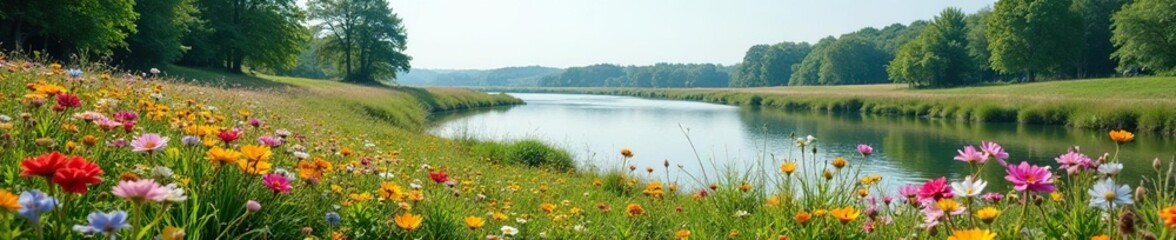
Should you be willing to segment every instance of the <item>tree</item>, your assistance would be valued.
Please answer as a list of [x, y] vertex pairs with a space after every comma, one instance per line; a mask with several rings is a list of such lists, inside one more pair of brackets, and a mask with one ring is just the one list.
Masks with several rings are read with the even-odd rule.
[[942, 11], [916, 39], [903, 45], [895, 59], [891, 61], [887, 69], [890, 79], [899, 83], [907, 83], [914, 86], [944, 87], [971, 84], [975, 63], [968, 54], [967, 24], [965, 19], [965, 15], [961, 10], [954, 8], [949, 8]]
[[763, 86], [767, 83], [761, 78], [762, 76], [763, 64], [762, 59], [771, 46], [764, 44], [759, 45], [755, 45], [749, 48], [746, 53], [742, 63], [737, 70], [738, 71], [737, 78], [730, 81], [731, 87], [740, 87]]
[[90, 53], [100, 55], [110, 55], [115, 48], [125, 46], [127, 36], [135, 32], [135, 22], [139, 15], [134, 10], [135, 0], [1, 0], [0, 5], [0, 42], [4, 42], [5, 49], [26, 51], [37, 50], [44, 50], [59, 56], [63, 56], [73, 53]]
[[828, 47], [838, 40], [830, 36], [822, 39], [813, 45], [812, 49], [798, 65], [796, 65], [790, 78], [789, 85], [808, 85], [817, 84], [820, 78], [820, 69], [826, 59]]
[[799, 64], [813, 48], [807, 43], [799, 43], [785, 42], [771, 46], [761, 59], [760, 79], [763, 84], [758, 86], [778, 86], [787, 85], [793, 72], [793, 65]]
[[1076, 76], [1082, 78], [1096, 76], [1107, 76], [1115, 73], [1116, 62], [1110, 57], [1115, 49], [1111, 41], [1111, 15], [1122, 7], [1124, 1], [1116, 0], [1074, 0], [1073, 8], [1083, 19], [1084, 46], [1074, 72]]
[[990, 63], [995, 70], [1005, 73], [1024, 73], [1027, 81], [1034, 81], [1039, 73], [1055, 73], [1066, 67], [1073, 66], [1082, 48], [1082, 36], [1081, 17], [1071, 11], [1071, 0], [1004, 0], [996, 3], [992, 14], [986, 23], [986, 36], [989, 41], [988, 47], [991, 54]]
[[183, 56], [182, 62], [194, 65], [217, 66], [239, 73], [246, 63], [255, 68], [281, 69], [293, 67], [302, 47], [309, 38], [309, 30], [300, 23], [304, 20], [303, 12], [295, 5], [293, 0], [197, 0], [201, 19], [205, 20], [205, 25], [197, 26], [191, 35], [185, 38], [185, 44], [193, 48]]
[[343, 62], [336, 68], [341, 68], [344, 81], [363, 83], [376, 83], [381, 80], [394, 79], [397, 71], [409, 71], [411, 57], [403, 53], [406, 48], [406, 34], [400, 18], [389, 9], [387, 0], [317, 0], [310, 2], [309, 10], [311, 18], [318, 21], [319, 34], [327, 41], [319, 51], [322, 57]]
[[137, 32], [126, 39], [127, 47], [115, 51], [115, 58], [130, 68], [144, 69], [176, 61], [183, 53], [183, 47], [181, 41], [192, 25], [199, 21], [194, 15], [198, 13], [193, 0], [152, 0], [150, 1], [140, 1], [135, 4], [134, 8], [140, 15], [136, 22]]
[[881, 83], [887, 81], [885, 68], [890, 59], [888, 54], [874, 43], [863, 37], [851, 35], [840, 38], [829, 46], [826, 53], [825, 60], [820, 67], [818, 84], [825, 85]]
[[1124, 6], [1122, 10], [1114, 14], [1112, 22], [1113, 28], [1112, 42], [1119, 49], [1114, 52], [1113, 56], [1118, 59], [1120, 68], [1126, 68], [1143, 67], [1152, 69], [1158, 73], [1168, 75], [1176, 75], [1176, 34], [1176, 22], [1176, 2], [1168, 0], [1137, 0]]

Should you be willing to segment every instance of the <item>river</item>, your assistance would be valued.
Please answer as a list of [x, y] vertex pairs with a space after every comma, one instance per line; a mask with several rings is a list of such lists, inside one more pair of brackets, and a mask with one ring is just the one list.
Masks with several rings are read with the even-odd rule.
[[[1026, 162], [1057, 167], [1054, 158], [1076, 145], [1093, 159], [1105, 153], [1115, 154], [1116, 145], [1107, 138], [1107, 132], [1054, 126], [1001, 123], [979, 123], [950, 120], [863, 114], [771, 110], [684, 101], [658, 100], [619, 96], [511, 93], [528, 104], [519, 106], [488, 108], [435, 115], [430, 133], [450, 138], [467, 137], [490, 140], [538, 139], [567, 150], [580, 162], [581, 168], [596, 169], [621, 169], [620, 149], [629, 148], [636, 154], [629, 162], [649, 178], [669, 178], [687, 185], [702, 182], [703, 174], [714, 180], [720, 172], [745, 174], [752, 169], [777, 170], [782, 160], [801, 157], [794, 138], [811, 135], [818, 140], [812, 145], [818, 149], [817, 162], [840, 156], [861, 165], [863, 174], [880, 174], [889, 190], [900, 184], [922, 182], [929, 178], [945, 176], [952, 181], [958, 181], [969, 172], [967, 164], [952, 159], [964, 145], [979, 145], [982, 140], [1000, 143], [1010, 155], [1010, 163]], [[1134, 142], [1123, 145], [1119, 157], [1125, 166], [1121, 179], [1133, 187], [1139, 184], [1142, 175], [1152, 176], [1151, 162], [1156, 157], [1169, 164], [1176, 150], [1176, 140], [1151, 134], [1137, 134]], [[986, 167], [981, 177], [989, 181], [989, 190], [1008, 191], [1004, 170], [997, 165]], [[863, 163], [855, 148], [859, 143], [873, 146], [874, 153]], [[809, 170], [819, 171], [819, 164], [805, 164]], [[648, 166], [655, 170], [652, 174], [643, 173]], [[662, 166], [666, 160], [671, 164], [668, 171]]]

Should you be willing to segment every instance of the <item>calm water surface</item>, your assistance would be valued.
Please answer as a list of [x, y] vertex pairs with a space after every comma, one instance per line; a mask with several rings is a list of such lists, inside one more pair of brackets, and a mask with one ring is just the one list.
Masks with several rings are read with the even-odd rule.
[[[777, 172], [779, 164], [785, 159], [800, 158], [799, 150], [791, 136], [811, 135], [817, 138], [817, 161], [803, 165], [818, 171], [825, 160], [840, 156], [850, 159], [851, 164], [863, 164], [862, 172], [883, 175], [887, 188], [941, 176], [957, 181], [968, 173], [967, 165], [952, 159], [963, 145], [978, 145], [982, 141], [993, 141], [1001, 144], [1010, 154], [1010, 162], [1028, 161], [1035, 164], [1056, 166], [1055, 157], [1074, 146], [1079, 146], [1082, 152], [1095, 158], [1106, 152], [1114, 153], [1116, 145], [1108, 140], [1106, 132], [1053, 126], [962, 122], [958, 121], [848, 113], [821, 113], [745, 108], [696, 102], [642, 99], [630, 97], [564, 94], [536, 94], [510, 93], [528, 103], [522, 106], [504, 107], [449, 113], [436, 116], [431, 133], [448, 137], [470, 137], [493, 140], [538, 139], [568, 150], [585, 166], [607, 169], [621, 168], [620, 148], [631, 148], [636, 156], [629, 162], [643, 172], [646, 167], [657, 169], [648, 177], [667, 178], [662, 162], [668, 160], [671, 165], [668, 177], [685, 185], [697, 185], [704, 174], [714, 179], [720, 171], [745, 173], [754, 169]], [[1166, 163], [1172, 159], [1176, 144], [1171, 138], [1137, 134], [1135, 142], [1124, 145], [1120, 156], [1126, 167], [1122, 177], [1132, 186], [1137, 185], [1141, 174], [1151, 174], [1151, 159], [1160, 158]], [[992, 190], [1007, 191], [1003, 170], [992, 164], [983, 174]], [[860, 142], [873, 146], [876, 153], [863, 163], [855, 149]]]

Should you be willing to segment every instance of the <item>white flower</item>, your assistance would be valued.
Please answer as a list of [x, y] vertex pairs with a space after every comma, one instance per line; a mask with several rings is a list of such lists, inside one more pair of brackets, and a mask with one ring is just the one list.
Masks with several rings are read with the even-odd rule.
[[540, 232], [539, 235], [540, 238], [546, 239], [547, 237], [547, 233], [545, 232]]
[[529, 221], [527, 219], [521, 218], [516, 218], [516, 222], [518, 222], [520, 224], [525, 224]]
[[953, 182], [951, 186], [953, 190], [953, 194], [956, 196], [971, 197], [981, 194], [983, 190], [988, 183], [981, 179], [975, 179], [971, 176], [967, 176], [964, 181], [960, 182]]
[[385, 179], [390, 179], [395, 177], [395, 174], [394, 174], [390, 172], [381, 172], [379, 175], [380, 178]]
[[168, 193], [165, 198], [166, 201], [173, 202], [181, 202], [187, 200], [188, 197], [185, 195], [185, 191], [181, 188], [176, 185], [177, 184], [172, 183], [167, 185]]
[[580, 224], [576, 224], [578, 225], [574, 225], [573, 230], [578, 232], [582, 232], [587, 230], [587, 229], [584, 225]]
[[421, 189], [422, 187], [421, 181], [418, 179], [414, 179], [414, 181], [410, 183], [410, 188], [417, 190]]
[[156, 68], [152, 68], [148, 71], [152, 74], [159, 74], [160, 72], [160, 70]]
[[1127, 185], [1116, 185], [1113, 179], [1108, 178], [1096, 182], [1092, 188], [1087, 192], [1091, 197], [1090, 206], [1108, 210], [1116, 206], [1127, 205], [1133, 204], [1131, 188]]
[[1123, 165], [1120, 163], [1105, 163], [1100, 165], [1097, 169], [1099, 173], [1112, 176], [1119, 174], [1119, 172], [1123, 169]]
[[373, 143], [367, 142], [369, 143], [365, 143], [364, 146], [367, 148], [371, 148], [377, 146]]
[[173, 172], [170, 168], [163, 166], [157, 166], [151, 169], [151, 174], [156, 177], [159, 178], [171, 178], [173, 174]]
[[802, 147], [810, 145], [817, 140], [816, 138], [811, 135], [807, 135], [806, 137], [796, 139], [797, 145]]
[[310, 156], [308, 153], [299, 151], [297, 151], [293, 153], [293, 155], [296, 159], [303, 160], [304, 160], [310, 157]]
[[503, 235], [507, 235], [512, 236], [518, 233], [518, 229], [510, 226], [504, 226], [500, 229], [503, 233]]
[[735, 217], [739, 218], [746, 217], [750, 215], [750, 213], [744, 210], [739, 210], [735, 213]]
[[12, 118], [10, 116], [6, 115], [0, 115], [0, 122], [8, 122], [12, 121]]
[[428, 164], [421, 164], [421, 168], [426, 170], [431, 169], [431, 166]]

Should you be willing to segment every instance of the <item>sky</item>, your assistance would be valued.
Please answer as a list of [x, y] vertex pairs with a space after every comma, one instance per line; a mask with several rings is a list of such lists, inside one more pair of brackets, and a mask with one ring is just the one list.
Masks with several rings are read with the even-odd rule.
[[682, 63], [711, 63], [729, 65], [740, 62], [746, 50], [753, 45], [792, 41], [814, 42], [826, 36], [836, 36], [866, 27], [880, 28], [895, 23], [908, 24], [913, 21], [932, 18], [945, 8], [956, 7], [970, 13], [993, 4], [993, 0], [666, 0], [390, 0], [391, 8], [402, 18], [408, 34], [407, 54], [413, 57], [412, 68], [445, 69], [487, 69], [504, 67], [537, 65], [563, 68], [603, 63], [626, 65], [649, 65], [661, 62]]

